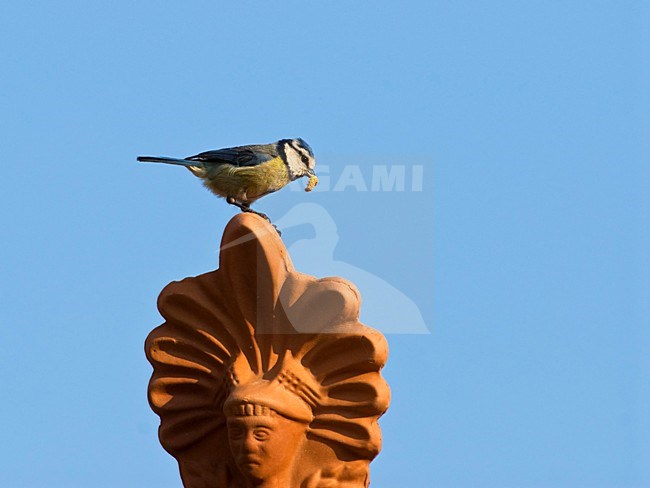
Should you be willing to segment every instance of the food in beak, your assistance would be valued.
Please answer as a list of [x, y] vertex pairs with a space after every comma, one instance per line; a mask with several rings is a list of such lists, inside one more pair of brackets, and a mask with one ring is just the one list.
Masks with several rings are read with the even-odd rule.
[[318, 178], [312, 173], [309, 178], [308, 184], [307, 185], [305, 189], [306, 193], [312, 191], [314, 187], [318, 184]]

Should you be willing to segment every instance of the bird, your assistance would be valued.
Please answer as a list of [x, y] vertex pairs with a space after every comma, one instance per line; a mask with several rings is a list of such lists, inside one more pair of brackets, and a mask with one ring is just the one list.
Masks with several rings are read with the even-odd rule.
[[303, 177], [310, 177], [305, 191], [311, 191], [319, 182], [314, 170], [316, 164], [313, 150], [301, 137], [293, 139], [282, 139], [274, 143], [238, 146], [206, 151], [184, 158], [149, 156], [138, 156], [137, 161], [144, 162], [163, 163], [184, 166], [197, 177], [203, 180], [203, 184], [213, 193], [219, 197], [225, 198], [226, 202], [237, 207], [242, 211], [256, 214], [271, 222], [268, 216], [249, 207], [260, 198], [281, 189], [291, 182]]

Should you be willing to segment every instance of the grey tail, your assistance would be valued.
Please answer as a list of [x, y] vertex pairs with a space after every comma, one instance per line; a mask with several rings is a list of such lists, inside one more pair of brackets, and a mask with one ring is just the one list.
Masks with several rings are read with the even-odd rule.
[[183, 159], [164, 157], [140, 156], [136, 159], [140, 162], [150, 162], [172, 164], [179, 165], [189, 167], [200, 167], [202, 166], [201, 162], [197, 161], [192, 161]]

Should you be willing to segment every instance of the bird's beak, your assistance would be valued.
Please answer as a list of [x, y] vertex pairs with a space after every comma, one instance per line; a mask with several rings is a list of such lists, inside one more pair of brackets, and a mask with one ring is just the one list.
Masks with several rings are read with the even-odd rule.
[[307, 169], [306, 174], [307, 176], [311, 177], [315, 176], [315, 173], [313, 169]]

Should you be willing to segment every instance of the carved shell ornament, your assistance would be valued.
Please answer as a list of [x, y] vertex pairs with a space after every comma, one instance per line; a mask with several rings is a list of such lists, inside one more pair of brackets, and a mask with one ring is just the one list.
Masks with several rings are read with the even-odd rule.
[[[148, 388], [150, 406], [160, 417], [159, 439], [164, 448], [178, 460], [185, 488], [269, 486], [298, 487], [362, 487], [368, 485], [368, 465], [382, 447], [378, 419], [388, 407], [390, 391], [380, 372], [388, 356], [387, 345], [383, 335], [359, 322], [360, 295], [352, 284], [340, 278], [315, 278], [295, 271], [288, 254], [275, 229], [258, 216], [244, 213], [234, 216], [223, 233], [218, 270], [169, 284], [161, 293], [157, 305], [166, 322], [152, 331], [145, 342], [146, 354], [154, 369]], [[249, 426], [259, 439], [273, 438], [259, 454], [244, 447]]]

